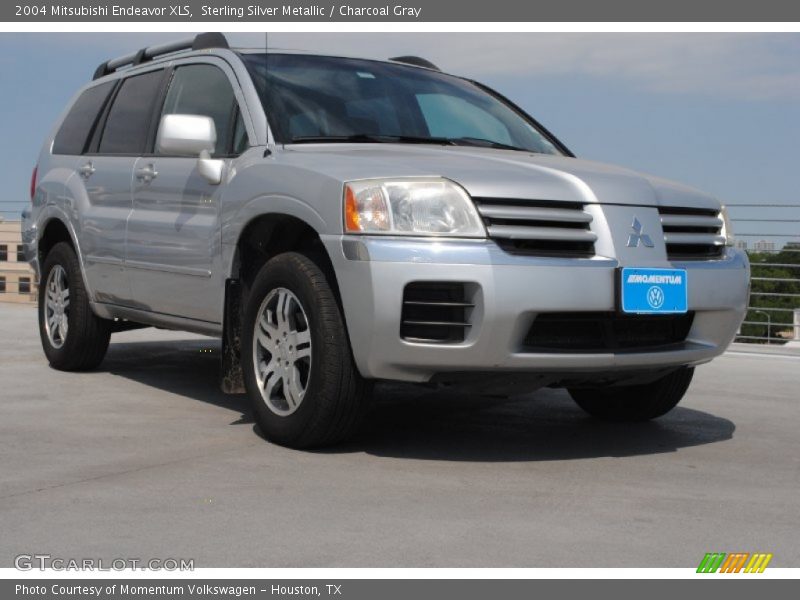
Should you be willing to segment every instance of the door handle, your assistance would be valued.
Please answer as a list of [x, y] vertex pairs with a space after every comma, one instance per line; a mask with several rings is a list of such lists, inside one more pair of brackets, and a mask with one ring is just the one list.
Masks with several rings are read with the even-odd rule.
[[145, 183], [149, 183], [157, 177], [158, 173], [155, 169], [154, 165], [152, 163], [141, 168], [136, 170], [135, 174], [137, 179]]
[[87, 162], [87, 163], [78, 169], [79, 175], [85, 179], [88, 179], [96, 170], [91, 162]]

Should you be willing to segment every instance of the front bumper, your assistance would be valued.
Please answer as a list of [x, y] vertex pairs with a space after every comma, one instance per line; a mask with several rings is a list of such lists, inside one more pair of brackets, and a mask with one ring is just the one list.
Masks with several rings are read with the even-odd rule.
[[[689, 285], [689, 310], [696, 314], [685, 342], [666, 350], [584, 353], [526, 352], [521, 343], [538, 313], [573, 311], [615, 311], [615, 270], [621, 264], [615, 259], [599, 257], [588, 259], [546, 258], [509, 255], [490, 240], [437, 242], [409, 239], [330, 236], [323, 240], [334, 263], [355, 361], [363, 377], [421, 382], [446, 373], [521, 372], [546, 375], [563, 374], [565, 378], [583, 374], [605, 376], [609, 374], [703, 363], [722, 353], [733, 339], [745, 313], [748, 299], [749, 265], [744, 253], [728, 247], [722, 259], [662, 264], [687, 269]], [[453, 344], [436, 344], [405, 341], [400, 336], [403, 289], [413, 281], [449, 281], [476, 284], [480, 291], [466, 340]]]

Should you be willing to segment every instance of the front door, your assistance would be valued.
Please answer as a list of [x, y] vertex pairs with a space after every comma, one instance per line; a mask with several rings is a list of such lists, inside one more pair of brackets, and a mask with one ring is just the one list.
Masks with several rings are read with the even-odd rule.
[[134, 295], [146, 310], [218, 323], [220, 318], [210, 300], [217, 297], [222, 284], [219, 279], [220, 267], [219, 200], [220, 186], [212, 186], [197, 172], [197, 158], [144, 157], [139, 159], [134, 169], [134, 206], [128, 225], [127, 266]]
[[[153, 155], [140, 158], [134, 167], [133, 196], [133, 209], [128, 222], [126, 260], [134, 296], [150, 311], [216, 323], [221, 322], [224, 293], [224, 279], [220, 247], [220, 203], [223, 186], [209, 184], [197, 170], [197, 157], [163, 155], [155, 148]], [[222, 158], [234, 155], [235, 126], [239, 119], [237, 102], [228, 76], [220, 67], [209, 64], [187, 64], [176, 68], [168, 89], [161, 114], [184, 114], [209, 116], [214, 120], [217, 136], [217, 144], [212, 157]]]

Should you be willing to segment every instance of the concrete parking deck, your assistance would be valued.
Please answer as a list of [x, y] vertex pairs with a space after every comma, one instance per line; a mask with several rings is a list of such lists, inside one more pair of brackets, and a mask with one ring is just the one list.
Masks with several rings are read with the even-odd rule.
[[800, 565], [798, 506], [800, 479], [800, 359], [789, 351], [763, 356], [744, 346], [697, 370], [693, 386], [681, 406], [661, 420], [636, 426], [598, 423], [585, 416], [560, 389], [502, 400], [382, 388], [364, 432], [349, 445], [322, 452], [297, 452], [269, 444], [260, 437], [248, 415], [244, 396], [224, 396], [217, 385], [218, 342], [209, 338], [149, 329], [115, 335], [106, 361], [97, 372], [74, 374], [50, 370], [40, 349], [34, 307], [0, 305], [0, 566], [12, 567], [15, 554], [45, 553], [64, 558], [194, 558], [196, 567], [272, 566], [695, 566], [708, 551], [772, 552], [772, 567]]

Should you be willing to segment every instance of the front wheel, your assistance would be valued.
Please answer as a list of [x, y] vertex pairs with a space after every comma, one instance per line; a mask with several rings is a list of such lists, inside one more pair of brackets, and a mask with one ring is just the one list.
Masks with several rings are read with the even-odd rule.
[[288, 447], [303, 448], [328, 445], [342, 441], [354, 433], [361, 422], [369, 397], [368, 385], [355, 368], [341, 311], [324, 273], [315, 262], [303, 254], [289, 252], [274, 257], [263, 266], [255, 279], [247, 298], [243, 325], [242, 358], [245, 385], [252, 404], [255, 420], [267, 439]]
[[599, 419], [615, 421], [645, 421], [662, 416], [675, 407], [684, 396], [691, 382], [694, 371], [694, 367], [683, 367], [653, 382], [641, 385], [620, 386], [590, 389], [584, 388], [568, 389], [572, 398], [584, 411]]

